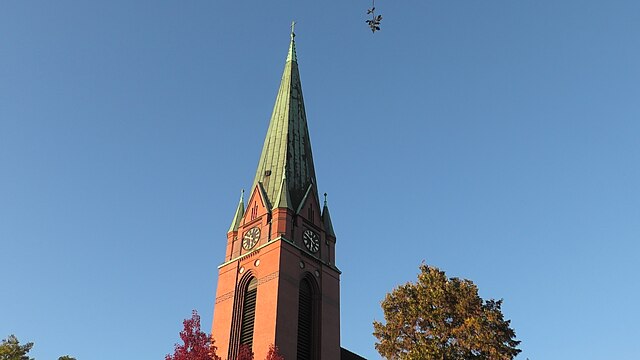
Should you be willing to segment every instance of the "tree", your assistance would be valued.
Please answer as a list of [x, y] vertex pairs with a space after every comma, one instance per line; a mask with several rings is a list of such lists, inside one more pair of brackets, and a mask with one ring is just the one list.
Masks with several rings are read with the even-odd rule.
[[200, 325], [200, 317], [195, 309], [193, 310], [191, 319], [185, 319], [183, 322], [184, 329], [180, 333], [180, 337], [183, 342], [182, 346], [176, 343], [173, 355], [166, 355], [165, 360], [221, 360], [216, 353], [217, 349], [211, 336], [201, 330]]
[[32, 342], [27, 343], [24, 345], [20, 345], [19, 341], [15, 335], [9, 335], [6, 340], [4, 338], [0, 344], [0, 360], [34, 360], [27, 355], [33, 346]]
[[58, 360], [76, 360], [76, 358], [72, 357], [69, 355], [65, 355], [60, 357], [59, 356]]
[[279, 351], [278, 347], [273, 344], [271, 346], [270, 344], [269, 350], [267, 356], [265, 360], [284, 360], [284, 358], [279, 352]]
[[240, 345], [237, 360], [254, 360], [254, 354], [249, 346], [242, 344], [244, 345]]
[[445, 272], [422, 263], [416, 284], [410, 282], [395, 289], [382, 300], [385, 323], [374, 321], [374, 336], [379, 340], [374, 346], [383, 357], [394, 360], [511, 360], [522, 350], [516, 349], [520, 341], [515, 340], [515, 332], [510, 327], [510, 320], [504, 320], [501, 310], [502, 300], [483, 300], [478, 294], [478, 287], [470, 280], [455, 278], [447, 278]]

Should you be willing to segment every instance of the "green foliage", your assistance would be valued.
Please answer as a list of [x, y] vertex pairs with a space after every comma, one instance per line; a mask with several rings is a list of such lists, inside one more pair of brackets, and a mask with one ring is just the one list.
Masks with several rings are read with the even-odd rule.
[[374, 321], [374, 335], [378, 340], [375, 346], [379, 353], [388, 360], [511, 360], [522, 350], [516, 349], [520, 341], [515, 340], [515, 331], [509, 327], [510, 321], [504, 319], [501, 309], [502, 300], [483, 300], [478, 294], [478, 287], [470, 280], [455, 278], [447, 278], [445, 272], [422, 263], [417, 282], [399, 286], [386, 296], [382, 303], [385, 323]]
[[0, 360], [34, 360], [27, 355], [33, 346], [32, 342], [21, 345], [15, 335], [9, 335], [7, 339], [3, 339], [0, 345]]
[[60, 357], [59, 356], [58, 360], [75, 360], [77, 359], [68, 355], [65, 355]]

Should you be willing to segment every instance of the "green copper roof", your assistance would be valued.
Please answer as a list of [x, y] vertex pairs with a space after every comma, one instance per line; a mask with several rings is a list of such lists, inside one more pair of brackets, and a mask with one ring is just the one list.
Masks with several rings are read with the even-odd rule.
[[263, 148], [252, 188], [261, 183], [269, 205], [278, 206], [275, 200], [279, 194], [284, 180], [291, 202], [287, 204], [289, 208], [294, 209], [298, 207], [310, 184], [315, 184], [316, 180], [306, 116], [295, 48], [295, 36], [292, 32], [288, 55]]
[[245, 211], [243, 200], [244, 194], [244, 190], [242, 190], [240, 200], [229, 229], [228, 232], [230, 232], [237, 231]]
[[288, 62], [290, 61], [297, 62], [297, 56], [295, 46], [295, 42], [293, 41], [291, 41], [289, 50], [286, 61]]
[[[291, 209], [291, 202], [290, 195], [288, 189], [286, 178], [287, 177], [283, 176], [280, 189], [276, 198], [273, 204], [273, 208], [287, 208]], [[286, 174], [286, 168], [285, 170], [285, 176]]]
[[297, 58], [295, 46], [295, 40], [294, 42], [295, 34], [293, 30], [294, 30], [295, 22], [293, 22], [292, 25], [291, 39], [288, 53], [287, 57], [286, 62], [293, 61], [293, 62], [297, 62]]

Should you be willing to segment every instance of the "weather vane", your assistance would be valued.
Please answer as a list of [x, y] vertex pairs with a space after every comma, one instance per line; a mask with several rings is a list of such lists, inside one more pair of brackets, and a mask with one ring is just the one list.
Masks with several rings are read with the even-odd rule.
[[367, 10], [367, 14], [371, 14], [373, 18], [366, 20], [366, 22], [370, 28], [373, 33], [380, 30], [380, 23], [382, 19], [382, 15], [375, 15], [375, 0], [372, 0], [372, 8], [371, 8]]

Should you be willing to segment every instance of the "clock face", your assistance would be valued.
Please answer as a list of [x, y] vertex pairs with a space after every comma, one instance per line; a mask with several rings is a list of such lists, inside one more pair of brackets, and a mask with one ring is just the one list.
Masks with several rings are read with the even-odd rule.
[[317, 234], [310, 230], [305, 230], [303, 234], [303, 241], [308, 250], [312, 252], [312, 253], [316, 253], [319, 249], [320, 245], [320, 240], [318, 234]]
[[260, 229], [257, 227], [253, 227], [255, 228], [252, 228], [246, 232], [243, 238], [242, 245], [245, 250], [249, 250], [255, 246], [257, 244], [260, 237]]

